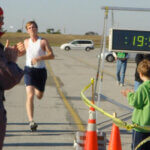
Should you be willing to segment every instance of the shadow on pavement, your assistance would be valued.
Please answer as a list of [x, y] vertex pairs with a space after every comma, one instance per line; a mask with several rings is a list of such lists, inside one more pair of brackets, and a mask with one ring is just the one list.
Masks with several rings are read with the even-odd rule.
[[73, 146], [73, 143], [6, 143], [5, 142], [4, 147], [23, 147], [21, 146], [28, 147], [28, 146], [32, 147], [30, 146], [35, 147], [33, 146], [37, 147], [38, 145], [38, 147], [42, 146], [40, 147], [49, 146]]

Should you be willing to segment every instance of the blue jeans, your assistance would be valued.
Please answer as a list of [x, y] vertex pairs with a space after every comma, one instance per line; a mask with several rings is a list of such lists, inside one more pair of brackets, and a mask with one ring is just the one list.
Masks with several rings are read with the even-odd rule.
[[125, 61], [117, 60], [117, 70], [116, 74], [117, 78], [117, 81], [123, 84], [124, 84], [125, 72], [126, 72], [127, 60]]
[[[150, 133], [146, 133], [138, 132], [134, 130], [133, 129], [132, 140], [132, 150], [135, 150], [136, 146], [142, 141], [146, 138], [150, 136]], [[138, 150], [150, 150], [150, 141], [147, 142], [137, 149]]]
[[142, 82], [134, 81], [134, 91], [136, 91], [141, 83]]

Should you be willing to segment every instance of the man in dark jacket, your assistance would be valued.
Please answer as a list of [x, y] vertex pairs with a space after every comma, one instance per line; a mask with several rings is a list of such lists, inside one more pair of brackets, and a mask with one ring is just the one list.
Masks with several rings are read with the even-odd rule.
[[[3, 103], [5, 99], [4, 94], [4, 89], [3, 91], [1, 86], [0, 84], [1, 89], [0, 87], [0, 150], [2, 150], [4, 140], [6, 129], [6, 111], [4, 107], [4, 104]], [[20, 43], [19, 46], [20, 47], [16, 46], [9, 48], [7, 47], [8, 45], [5, 47], [5, 51], [4, 52], [4, 48], [3, 44], [0, 43], [0, 52], [2, 52], [5, 54], [1, 56], [1, 57], [3, 56], [7, 62], [15, 62], [17, 59], [17, 57], [20, 50], [21, 52], [23, 47], [24, 49], [24, 45]], [[1, 36], [5, 33], [3, 32], [2, 31], [2, 27], [4, 23], [3, 20], [4, 19], [3, 15], [3, 11], [1, 7], [0, 8], [0, 36]], [[3, 66], [4, 62], [2, 61], [0, 61], [0, 67]]]
[[150, 54], [137, 54], [135, 58], [135, 61], [137, 66], [136, 65], [135, 76], [134, 87], [134, 91], [136, 91], [139, 86], [143, 81], [140, 79], [139, 74], [137, 71], [137, 67], [139, 63], [144, 59], [146, 59], [150, 61]]
[[[0, 90], [0, 150], [2, 150], [3, 143], [6, 129], [6, 112], [4, 108], [3, 101], [5, 100], [4, 95], [4, 91], [2, 90]], [[0, 7], [0, 31], [2, 28], [3, 23], [4, 25], [3, 20], [3, 11]], [[1, 43], [0, 45], [0, 49], [4, 49], [4, 47]], [[0, 32], [0, 36], [4, 33]]]

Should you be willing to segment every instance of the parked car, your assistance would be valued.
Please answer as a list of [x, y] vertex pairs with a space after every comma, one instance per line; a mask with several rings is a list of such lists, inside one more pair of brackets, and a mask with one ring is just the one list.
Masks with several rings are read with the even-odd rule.
[[[104, 54], [104, 57], [107, 62], [114, 62], [115, 60], [115, 56], [114, 58], [113, 52], [106, 50]], [[103, 60], [103, 53], [101, 53], [101, 57]]]
[[[104, 56], [105, 60], [108, 62], [114, 62], [115, 60], [115, 58], [112, 51], [110, 51], [106, 50]], [[135, 61], [135, 57], [137, 53], [129, 53], [129, 56], [128, 61]], [[103, 53], [101, 53], [101, 57], [103, 60]]]
[[60, 47], [60, 49], [68, 51], [68, 50], [77, 49], [84, 49], [85, 51], [89, 51], [94, 49], [94, 44], [92, 40], [74, 40], [68, 43], [62, 44]]

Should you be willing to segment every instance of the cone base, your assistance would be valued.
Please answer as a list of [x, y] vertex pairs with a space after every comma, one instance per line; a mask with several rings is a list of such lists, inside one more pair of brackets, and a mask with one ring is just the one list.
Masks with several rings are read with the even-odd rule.
[[86, 137], [84, 150], [98, 150], [98, 142], [97, 135], [96, 131], [89, 131], [86, 133]]
[[113, 124], [112, 128], [111, 135], [109, 143], [108, 150], [122, 150], [121, 145], [121, 141], [119, 128], [114, 124]]

